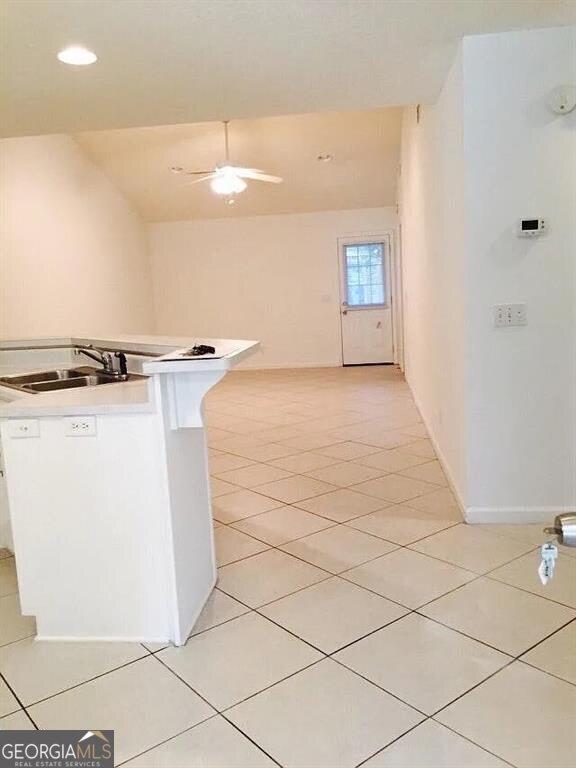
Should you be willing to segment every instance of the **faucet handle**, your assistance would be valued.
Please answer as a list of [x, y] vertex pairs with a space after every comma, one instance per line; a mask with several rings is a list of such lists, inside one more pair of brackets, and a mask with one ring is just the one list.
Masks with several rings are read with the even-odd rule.
[[115, 352], [114, 355], [118, 360], [119, 368], [119, 372], [122, 377], [128, 377], [127, 362], [126, 355], [122, 352]]

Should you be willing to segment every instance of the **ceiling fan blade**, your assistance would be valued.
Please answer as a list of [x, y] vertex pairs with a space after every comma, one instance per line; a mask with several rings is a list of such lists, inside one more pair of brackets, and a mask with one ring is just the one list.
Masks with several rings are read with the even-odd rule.
[[198, 183], [212, 179], [217, 177], [219, 175], [216, 173], [210, 173], [210, 174], [202, 176], [199, 178], [191, 181], [185, 182], [185, 186], [193, 185]]
[[239, 176], [240, 175], [244, 173], [265, 173], [262, 169], [252, 168], [247, 168], [236, 166], [231, 166], [236, 172]]
[[209, 169], [211, 170], [195, 171], [183, 171], [183, 175], [191, 176], [196, 175], [205, 175], [210, 174], [214, 172], [213, 169]]
[[239, 177], [244, 178], [266, 182], [278, 184], [283, 182], [283, 178], [276, 176], [263, 173], [255, 169], [236, 169], [236, 172]]

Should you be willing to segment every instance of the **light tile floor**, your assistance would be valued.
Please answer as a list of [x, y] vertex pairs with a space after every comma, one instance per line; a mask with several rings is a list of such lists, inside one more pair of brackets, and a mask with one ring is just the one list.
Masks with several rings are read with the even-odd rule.
[[254, 768], [277, 765], [298, 768], [496, 768], [504, 766], [562, 768], [576, 764], [573, 730], [576, 708], [576, 550], [562, 552], [554, 581], [542, 588], [536, 574], [542, 526], [465, 526], [404, 380], [393, 367], [232, 373], [209, 395], [207, 407], [219, 581], [185, 648], [135, 644], [35, 643], [33, 620], [20, 615], [14, 560], [0, 550], [0, 728], [84, 728], [90, 725], [116, 729], [116, 764], [146, 768]]

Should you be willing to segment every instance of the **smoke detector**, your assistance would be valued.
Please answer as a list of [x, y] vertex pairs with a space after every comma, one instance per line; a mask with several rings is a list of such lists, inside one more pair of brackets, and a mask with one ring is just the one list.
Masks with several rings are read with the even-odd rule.
[[551, 110], [557, 114], [567, 114], [573, 111], [576, 106], [576, 86], [569, 84], [558, 86], [558, 87], [552, 91], [548, 99], [548, 104]]

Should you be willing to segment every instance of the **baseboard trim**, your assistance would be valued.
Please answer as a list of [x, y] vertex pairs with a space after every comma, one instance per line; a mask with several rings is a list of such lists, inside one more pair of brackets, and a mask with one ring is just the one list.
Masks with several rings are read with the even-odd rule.
[[14, 546], [10, 522], [9, 519], [4, 522], [0, 523], [0, 548], [5, 548], [9, 550], [13, 553], [14, 551]]
[[574, 508], [554, 506], [548, 507], [468, 507], [465, 512], [466, 523], [477, 524], [508, 524], [553, 523], [553, 519], [557, 515], [575, 512]]
[[447, 479], [448, 484], [457, 502], [466, 524], [522, 524], [539, 523], [552, 524], [553, 520], [556, 515], [576, 512], [576, 508], [568, 506], [528, 506], [486, 507], [466, 507], [455, 483], [449, 466], [426, 419], [418, 398], [408, 378], [405, 376], [417, 408], [420, 414], [440, 463]]
[[218, 580], [216, 571], [215, 572], [204, 598], [193, 617], [189, 620], [188, 625], [184, 631], [185, 632], [176, 632], [176, 636], [172, 642], [175, 646], [180, 647], [185, 645], [191, 634], [196, 623], [216, 585]]
[[319, 363], [315, 362], [279, 363], [256, 364], [247, 361], [246, 363], [241, 363], [233, 370], [238, 371], [256, 371], [277, 370], [286, 369], [284, 370], [299, 369], [330, 368], [343, 368], [341, 361]]
[[466, 515], [466, 509], [459, 490], [455, 482], [449, 465], [444, 455], [439, 446], [435, 436], [426, 419], [418, 397], [405, 373], [403, 373], [419, 413], [428, 433], [438, 460], [446, 477], [450, 489], [455, 498], [463, 518], [468, 522]]
[[136, 636], [132, 637], [126, 636], [90, 636], [90, 637], [59, 635], [44, 635], [40, 633], [34, 636], [34, 641], [49, 642], [71, 642], [76, 643], [113, 642], [117, 643], [121, 642], [125, 643], [130, 642], [144, 644], [148, 643], [153, 644], [172, 643], [171, 639], [163, 637], [153, 638], [142, 636]]

